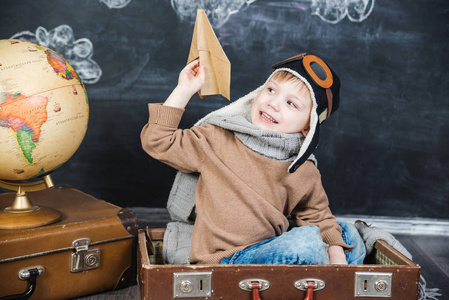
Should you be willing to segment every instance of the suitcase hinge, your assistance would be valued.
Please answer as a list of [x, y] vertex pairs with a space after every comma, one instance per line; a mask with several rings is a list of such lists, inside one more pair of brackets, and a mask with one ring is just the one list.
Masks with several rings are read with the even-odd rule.
[[71, 267], [71, 272], [73, 273], [80, 272], [97, 268], [100, 266], [100, 249], [96, 248], [92, 249], [89, 249], [89, 245], [91, 244], [91, 240], [88, 238], [81, 238], [81, 239], [74, 240], [72, 244], [75, 249], [75, 253], [72, 254]]

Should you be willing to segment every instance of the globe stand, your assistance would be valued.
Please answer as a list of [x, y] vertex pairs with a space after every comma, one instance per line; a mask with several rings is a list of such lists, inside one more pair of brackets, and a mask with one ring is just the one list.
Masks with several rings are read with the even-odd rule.
[[17, 189], [16, 196], [11, 206], [4, 208], [0, 213], [0, 229], [18, 229], [39, 227], [56, 222], [62, 217], [61, 213], [54, 209], [50, 208], [37, 206], [33, 205], [26, 194], [25, 189], [29, 191], [35, 191], [40, 189], [53, 187], [54, 185], [50, 175], [46, 175], [43, 180], [35, 183], [29, 183], [21, 185], [12, 183], [0, 182], [0, 186], [13, 190]]

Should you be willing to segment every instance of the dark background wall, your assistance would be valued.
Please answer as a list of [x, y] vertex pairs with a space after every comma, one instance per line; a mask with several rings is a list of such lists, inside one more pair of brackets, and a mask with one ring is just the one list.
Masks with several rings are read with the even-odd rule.
[[[342, 81], [340, 110], [322, 126], [320, 144], [316, 154], [333, 213], [413, 217], [448, 218], [449, 206], [449, 61], [448, 57], [449, 35], [449, 2], [445, 0], [422, 0], [367, 1], [366, 7], [349, 6], [326, 10], [327, 1], [267, 1], [193, 1], [184, 7], [183, 1], [154, 0], [150, 1], [129, 0], [65, 1], [1, 0], [0, 5], [0, 40], [14, 37], [44, 42], [72, 62], [84, 80], [90, 101], [90, 123], [85, 139], [72, 159], [51, 175], [56, 184], [66, 184], [120, 206], [164, 207], [176, 171], [149, 157], [141, 150], [139, 134], [148, 117], [147, 102], [163, 102], [177, 82], [178, 73], [186, 63], [192, 34], [196, 8], [204, 8], [232, 65], [231, 98], [235, 100], [261, 85], [271, 72], [269, 65], [300, 52], [317, 53], [335, 69]], [[196, 96], [189, 104], [181, 126], [188, 127], [205, 114], [228, 103], [223, 97], [217, 96], [201, 100]], [[84, 53], [77, 46], [84, 45], [88, 54]]]

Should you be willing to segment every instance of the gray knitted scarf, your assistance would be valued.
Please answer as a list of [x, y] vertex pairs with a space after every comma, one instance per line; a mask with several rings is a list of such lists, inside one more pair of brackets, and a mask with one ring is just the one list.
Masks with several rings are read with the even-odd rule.
[[[259, 154], [271, 159], [282, 161], [292, 161], [296, 158], [304, 138], [301, 133], [293, 134], [289, 134], [263, 130], [252, 124], [248, 117], [239, 115], [233, 116], [212, 116], [208, 118], [205, 124], [211, 124], [234, 132], [238, 139], [247, 147]], [[187, 222], [192, 223], [195, 218], [195, 214], [194, 210], [195, 204], [195, 191], [198, 179], [198, 174], [188, 174], [178, 171], [171, 190], [167, 204], [167, 208], [173, 221]]]
[[238, 139], [247, 147], [259, 154], [271, 159], [283, 161], [292, 161], [296, 158], [303, 140], [303, 136], [299, 133], [295, 134], [289, 134], [265, 130], [253, 125], [249, 118], [239, 115], [235, 116], [224, 117], [218, 116], [212, 116], [208, 119], [208, 123], [234, 132]]

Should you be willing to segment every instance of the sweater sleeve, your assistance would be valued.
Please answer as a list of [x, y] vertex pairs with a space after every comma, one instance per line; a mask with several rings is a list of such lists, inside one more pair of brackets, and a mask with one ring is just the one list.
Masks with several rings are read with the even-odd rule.
[[178, 128], [184, 109], [150, 103], [148, 106], [149, 110], [149, 118], [148, 122], [143, 128], [141, 132], [141, 141], [143, 149], [152, 157], [177, 169], [185, 173], [198, 172], [201, 165], [204, 159], [208, 144], [208, 140], [205, 135], [204, 127], [194, 127], [190, 129], [183, 130]]
[[335, 245], [340, 246], [346, 251], [351, 251], [353, 247], [346, 244], [342, 237], [342, 231], [330, 209], [328, 199], [321, 182], [321, 177], [315, 166], [308, 168], [305, 175], [311, 180], [307, 180], [311, 186], [307, 187], [309, 190], [293, 210], [291, 213], [291, 217], [297, 226], [301, 226], [314, 225], [320, 228], [322, 237], [324, 242], [331, 246]]

